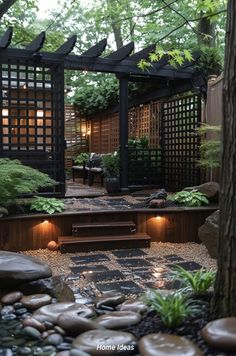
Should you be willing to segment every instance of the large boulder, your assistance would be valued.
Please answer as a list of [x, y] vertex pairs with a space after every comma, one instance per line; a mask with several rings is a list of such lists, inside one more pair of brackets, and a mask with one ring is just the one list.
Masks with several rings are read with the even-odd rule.
[[202, 184], [198, 186], [190, 187], [185, 188], [186, 191], [196, 190], [206, 195], [207, 198], [212, 202], [218, 202], [219, 200], [219, 195], [220, 187], [218, 182], [216, 182], [210, 181], [212, 182], [207, 182]]
[[198, 235], [200, 239], [206, 247], [209, 253], [212, 258], [217, 258], [218, 254], [218, 250], [219, 232], [219, 209], [212, 214], [206, 218], [205, 222], [198, 230]]
[[19, 285], [25, 282], [51, 277], [52, 273], [50, 267], [35, 258], [18, 253], [11, 252], [5, 251], [0, 251], [0, 288], [2, 289], [7, 288], [11, 288]]

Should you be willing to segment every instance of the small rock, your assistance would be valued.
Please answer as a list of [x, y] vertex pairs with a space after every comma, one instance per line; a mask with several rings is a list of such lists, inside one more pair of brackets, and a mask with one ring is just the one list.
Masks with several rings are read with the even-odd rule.
[[158, 333], [154, 334], [150, 334], [144, 337], [139, 341], [138, 345], [141, 356], [184, 356], [203, 356], [202, 351], [193, 343], [189, 340], [184, 337], [173, 335]]
[[19, 354], [22, 355], [31, 355], [32, 352], [30, 347], [22, 347], [21, 349], [20, 347]]
[[149, 207], [152, 208], [165, 208], [166, 204], [166, 200], [162, 199], [152, 199], [149, 203]]
[[141, 316], [140, 314], [129, 311], [117, 311], [115, 312], [107, 313], [101, 316], [100, 316], [96, 319], [97, 323], [108, 329], [119, 329], [134, 325], [140, 322], [141, 320]]
[[49, 344], [50, 345], [56, 346], [62, 343], [63, 341], [63, 337], [59, 334], [55, 333], [53, 333], [47, 337], [45, 341], [45, 343]]
[[236, 317], [230, 317], [226, 318], [218, 319], [208, 323], [202, 330], [201, 333], [204, 340], [211, 346], [217, 349], [223, 350], [226, 351], [235, 351], [236, 349]]
[[47, 249], [51, 251], [57, 251], [59, 248], [59, 246], [56, 241], [50, 241], [47, 245]]
[[46, 305], [50, 304], [52, 300], [52, 298], [50, 295], [46, 294], [33, 294], [35, 295], [26, 296], [22, 297], [21, 302], [24, 306], [30, 309], [32, 309], [34, 310]]
[[17, 291], [15, 292], [9, 293], [5, 295], [1, 298], [1, 303], [6, 304], [13, 304], [17, 302], [21, 299], [23, 295], [22, 292]]
[[34, 339], [39, 339], [41, 337], [41, 333], [39, 332], [40, 331], [30, 326], [28, 326], [23, 328], [23, 333], [27, 336]]
[[16, 315], [12, 313], [10, 314], [6, 314], [2, 315], [2, 319], [6, 321], [10, 321], [16, 319]]
[[212, 214], [206, 218], [205, 222], [198, 230], [198, 234], [199, 238], [206, 247], [211, 257], [216, 259], [218, 257], [218, 253], [219, 233], [219, 209]]
[[101, 329], [102, 327], [96, 322], [92, 320], [81, 317], [76, 315], [72, 315], [65, 313], [61, 313], [63, 314], [60, 314], [57, 320], [57, 324], [62, 328], [72, 335], [77, 335], [83, 332], [94, 329]]
[[109, 292], [110, 293], [105, 293], [100, 296], [96, 299], [95, 304], [96, 308], [100, 308], [102, 306], [115, 307], [120, 304], [124, 302], [125, 298], [124, 294], [116, 292], [117, 293], [113, 293]]
[[31, 317], [27, 317], [29, 318], [25, 318], [22, 322], [22, 325], [25, 327], [30, 326], [42, 332], [43, 331], [46, 329], [45, 325], [41, 323], [37, 320]]
[[83, 351], [78, 349], [71, 349], [70, 354], [70, 356], [92, 356], [86, 352]]
[[207, 182], [202, 184], [198, 186], [190, 187], [185, 188], [184, 190], [189, 191], [196, 190], [206, 195], [209, 200], [213, 202], [218, 202], [219, 198], [220, 186], [218, 182], [216, 182], [210, 181], [212, 182]]
[[39, 316], [46, 316], [47, 320], [56, 323], [56, 321], [59, 315], [65, 312], [68, 314], [73, 315], [78, 315], [82, 317], [89, 318], [93, 317], [96, 315], [94, 310], [86, 305], [74, 303], [54, 303], [56, 304], [52, 304], [44, 306], [40, 308], [33, 313], [33, 317], [37, 318]]
[[[132, 355], [135, 353], [136, 345], [136, 338], [131, 334], [126, 332], [109, 330], [90, 330], [80, 335], [75, 339], [73, 343], [73, 347], [77, 348], [92, 355], [102, 355], [100, 356], [108, 355], [108, 356], [112, 355], [116, 355], [120, 352], [126, 350], [127, 355]], [[77, 354], [71, 353], [71, 355], [80, 355], [82, 354]], [[122, 350], [120, 349], [122, 346]]]
[[140, 300], [128, 300], [126, 301], [117, 307], [117, 310], [124, 311], [130, 311], [142, 314], [146, 312], [148, 309], [146, 304]]

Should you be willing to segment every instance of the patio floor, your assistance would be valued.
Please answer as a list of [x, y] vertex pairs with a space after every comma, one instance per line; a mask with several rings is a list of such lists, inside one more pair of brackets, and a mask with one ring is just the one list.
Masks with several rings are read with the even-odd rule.
[[113, 290], [120, 291], [130, 296], [136, 296], [141, 294], [148, 288], [157, 288], [163, 291], [169, 291], [177, 289], [181, 286], [180, 281], [173, 279], [172, 272], [174, 265], [178, 264], [190, 271], [194, 271], [203, 268], [216, 270], [216, 261], [210, 258], [205, 247], [202, 245], [194, 243], [177, 244], [167, 243], [152, 243], [150, 249], [132, 249], [108, 251], [98, 251], [87, 253], [59, 254], [61, 252], [47, 252], [44, 250], [31, 251], [23, 252], [29, 255], [34, 256], [39, 258], [50, 265], [55, 275], [62, 275], [65, 281], [70, 285], [74, 292], [77, 301], [82, 303], [82, 300], [92, 298], [102, 292]]

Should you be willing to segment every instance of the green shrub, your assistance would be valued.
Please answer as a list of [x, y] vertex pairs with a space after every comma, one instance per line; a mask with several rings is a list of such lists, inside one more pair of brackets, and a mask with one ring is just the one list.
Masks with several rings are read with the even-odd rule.
[[149, 140], [147, 136], [144, 136], [139, 139], [135, 137], [133, 137], [128, 140], [128, 144], [129, 148], [140, 149], [148, 149], [149, 147]]
[[194, 315], [198, 313], [200, 309], [198, 305], [194, 304], [192, 300], [188, 298], [186, 294], [178, 292], [171, 293], [167, 295], [161, 295], [158, 291], [154, 290], [149, 290], [146, 294], [144, 298], [145, 303], [155, 310], [160, 317], [164, 325], [168, 327], [176, 327], [183, 323], [185, 319]]
[[55, 181], [45, 174], [39, 171], [28, 166], [23, 165], [20, 161], [16, 160], [12, 160], [5, 158], [0, 160], [0, 187], [1, 185], [0, 194], [0, 206], [6, 207], [15, 202], [15, 200], [20, 194], [27, 193], [34, 193], [40, 188], [52, 186], [55, 184]]
[[63, 201], [59, 199], [54, 198], [36, 197], [32, 200], [30, 207], [30, 210], [34, 210], [40, 212], [45, 212], [49, 214], [52, 214], [56, 212], [60, 212], [64, 211], [65, 207], [65, 205]]
[[191, 190], [193, 191], [181, 191], [177, 193], [170, 197], [168, 198], [170, 199], [176, 203], [183, 204], [188, 207], [197, 207], [203, 205], [207, 205], [209, 204], [209, 200], [207, 199], [206, 195], [196, 190]]
[[78, 165], [83, 165], [83, 163], [89, 160], [89, 153], [88, 153], [82, 152], [84, 153], [80, 153], [79, 156], [78, 154], [74, 160], [75, 164]]
[[118, 176], [119, 174], [119, 167], [120, 163], [119, 154], [115, 153], [110, 153], [102, 156], [102, 165], [105, 175], [109, 177]]
[[185, 286], [187, 291], [191, 291], [192, 292], [197, 296], [205, 295], [208, 292], [209, 288], [213, 286], [215, 279], [215, 272], [202, 269], [196, 272], [192, 272], [192, 273], [186, 270], [180, 266], [175, 266], [176, 271], [174, 273], [175, 277], [182, 280], [180, 281], [182, 282], [183, 286]]

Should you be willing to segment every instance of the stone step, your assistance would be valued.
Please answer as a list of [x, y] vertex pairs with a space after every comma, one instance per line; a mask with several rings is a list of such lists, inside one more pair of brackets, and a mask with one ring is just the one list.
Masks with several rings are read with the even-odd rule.
[[137, 233], [133, 234], [122, 235], [104, 236], [86, 236], [82, 237], [66, 236], [62, 236], [58, 238], [58, 242], [60, 249], [62, 253], [69, 252], [82, 252], [100, 250], [104, 250], [136, 248], [146, 248], [150, 247], [151, 237], [144, 233]]
[[97, 236], [109, 236], [114, 234], [117, 235], [125, 235], [130, 234], [135, 231], [135, 223], [131, 221], [120, 221], [122, 222], [116, 221], [118, 222], [104, 222], [82, 223], [76, 223], [72, 224], [72, 235], [77, 237], [78, 236], [88, 237]]

